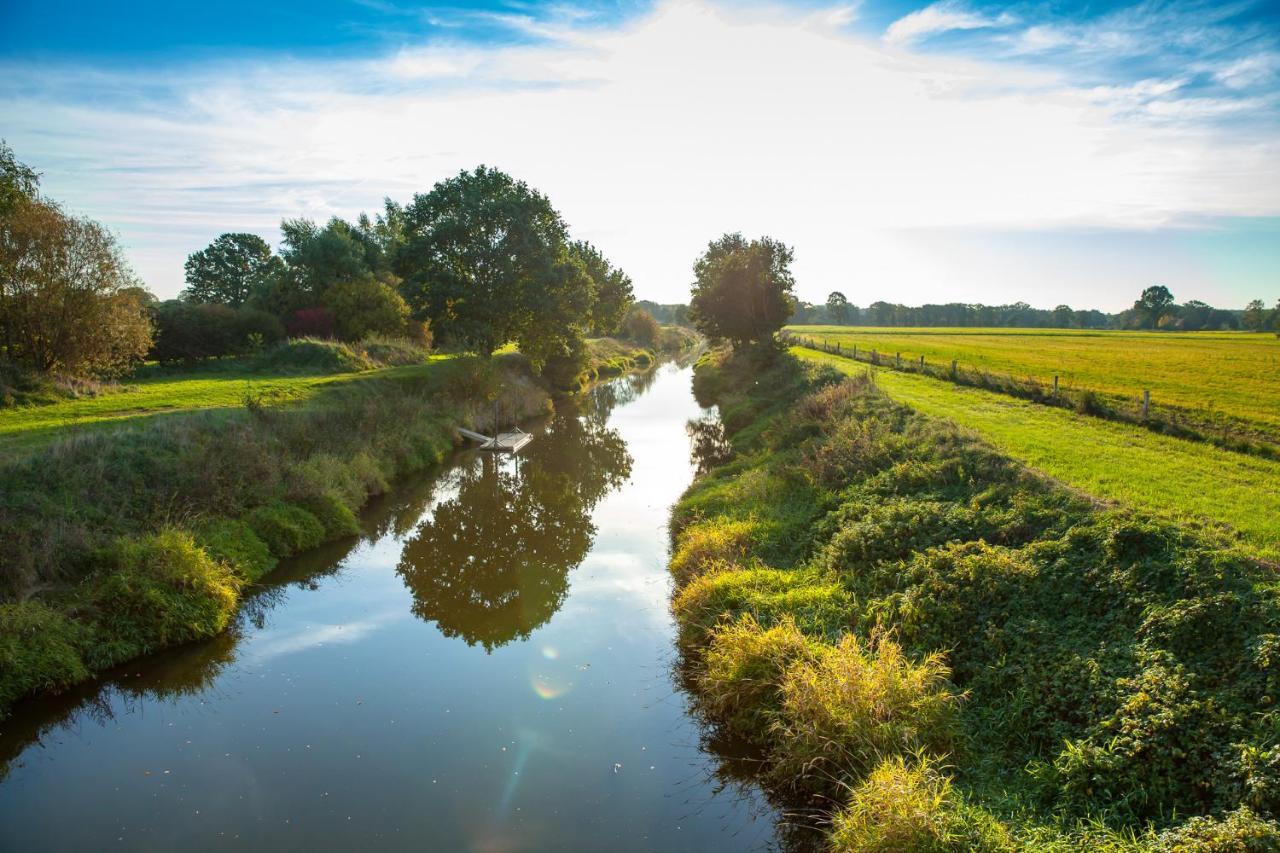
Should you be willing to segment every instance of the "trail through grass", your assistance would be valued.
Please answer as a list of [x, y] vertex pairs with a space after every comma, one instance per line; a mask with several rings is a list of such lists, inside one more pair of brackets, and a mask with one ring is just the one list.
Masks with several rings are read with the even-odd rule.
[[922, 354], [930, 364], [949, 365], [954, 358], [961, 367], [1050, 383], [1056, 374], [1065, 388], [1087, 389], [1131, 400], [1135, 408], [1144, 389], [1150, 389], [1154, 406], [1169, 405], [1196, 412], [1212, 422], [1216, 413], [1257, 424], [1273, 435], [1280, 435], [1280, 340], [1273, 335], [1238, 332], [1195, 332], [1189, 333], [1016, 329], [866, 328], [831, 326], [789, 326], [792, 333], [864, 351], [875, 349], [891, 357], [900, 352], [904, 360], [917, 360]]
[[[948, 419], [974, 430], [1013, 457], [1070, 486], [1094, 496], [1152, 510], [1179, 520], [1204, 519], [1234, 527], [1254, 553], [1280, 561], [1280, 462], [1231, 452], [1213, 446], [1160, 435], [1135, 426], [1106, 421], [917, 375], [881, 369], [875, 382], [895, 399], [925, 413]], [[865, 373], [867, 365], [797, 346], [792, 352], [808, 361], [827, 364], [849, 375]]]

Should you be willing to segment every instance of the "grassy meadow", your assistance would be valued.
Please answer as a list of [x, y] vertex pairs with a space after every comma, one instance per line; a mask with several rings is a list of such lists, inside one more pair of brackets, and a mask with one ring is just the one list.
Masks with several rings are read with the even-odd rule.
[[[1139, 507], [1182, 521], [1208, 521], [1234, 528], [1257, 555], [1280, 561], [1280, 461], [1233, 452], [1212, 445], [1161, 435], [1130, 424], [1102, 420], [928, 377], [889, 370], [875, 370], [875, 384], [895, 400], [924, 413], [946, 419], [974, 431], [1012, 457], [1073, 488], [1102, 499]], [[860, 362], [803, 348], [793, 348], [792, 352], [809, 362], [829, 366], [849, 375], [863, 375], [872, 369]]]
[[1151, 391], [1153, 407], [1170, 406], [1195, 413], [1206, 422], [1225, 419], [1255, 425], [1273, 439], [1280, 440], [1280, 341], [1275, 335], [1240, 332], [1194, 332], [1184, 333], [1042, 329], [873, 328], [830, 326], [788, 326], [788, 332], [862, 351], [874, 350], [891, 358], [900, 352], [905, 362], [924, 356], [927, 364], [948, 365], [955, 359], [961, 369], [977, 370], [1050, 384], [1057, 374], [1064, 389], [1090, 390], [1122, 400], [1135, 409], [1145, 388]]

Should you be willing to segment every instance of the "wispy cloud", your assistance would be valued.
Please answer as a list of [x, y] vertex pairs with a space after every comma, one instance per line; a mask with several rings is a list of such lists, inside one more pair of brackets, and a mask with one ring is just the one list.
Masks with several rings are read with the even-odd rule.
[[910, 13], [892, 23], [884, 35], [885, 41], [891, 44], [907, 44], [935, 34], [957, 30], [968, 30], [1010, 26], [1018, 20], [1007, 12], [994, 16], [982, 14], [967, 7], [956, 0], [941, 0], [922, 9]]

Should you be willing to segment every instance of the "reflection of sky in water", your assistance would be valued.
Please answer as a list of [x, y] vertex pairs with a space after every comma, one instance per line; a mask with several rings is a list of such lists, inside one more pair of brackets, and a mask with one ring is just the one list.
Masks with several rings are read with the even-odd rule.
[[[0, 788], [0, 849], [202, 848], [230, 842], [243, 849], [633, 850], [742, 850], [768, 845], [771, 822], [757, 819], [758, 803], [715, 792], [714, 763], [697, 749], [698, 734], [670, 680], [673, 629], [667, 609], [666, 512], [691, 477], [684, 422], [699, 412], [691, 397], [689, 371], [664, 368], [648, 392], [614, 409], [608, 425], [620, 434], [632, 459], [629, 482], [603, 496], [589, 514], [595, 533], [580, 565], [567, 567], [564, 602], [524, 638], [486, 648], [440, 632], [433, 618], [413, 618], [419, 602], [397, 569], [424, 524], [469, 487], [462, 468], [432, 484], [409, 484], [392, 497], [379, 539], [317, 561], [263, 605], [260, 627], [246, 622], [242, 638], [219, 654], [198, 645], [153, 665], [180, 673], [195, 686], [159, 696], [172, 677], [162, 672], [130, 692], [128, 679], [104, 695], [113, 718], [99, 726], [83, 711], [67, 722], [13, 719], [0, 730], [0, 745], [12, 750], [30, 741], [40, 723], [53, 726], [38, 745], [27, 747]], [[511, 583], [533, 582], [529, 566], [501, 561], [490, 567]], [[432, 589], [434, 565], [424, 558], [419, 579], [446, 602], [466, 588]], [[60, 819], [69, 804], [77, 811], [76, 821]]]

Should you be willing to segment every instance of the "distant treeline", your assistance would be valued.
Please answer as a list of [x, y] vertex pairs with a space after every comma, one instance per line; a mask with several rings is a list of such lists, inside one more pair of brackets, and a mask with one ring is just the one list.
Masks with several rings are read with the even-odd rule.
[[647, 300], [640, 300], [635, 302], [635, 308], [647, 311], [659, 323], [664, 325], [693, 326], [689, 313], [689, 306], [684, 304], [661, 304]]
[[1093, 309], [1076, 309], [1064, 304], [1051, 309], [1035, 308], [1024, 302], [1002, 305], [955, 303], [910, 306], [878, 301], [864, 308], [850, 302], [840, 292], [833, 292], [822, 305], [797, 301], [790, 322], [798, 325], [813, 324], [923, 327], [1004, 327], [1102, 329], [1234, 330], [1241, 329], [1257, 331], [1280, 329], [1280, 300], [1269, 310], [1261, 300], [1254, 300], [1243, 310], [1217, 308], [1196, 300], [1177, 305], [1167, 287], [1156, 286], [1146, 289], [1130, 309], [1111, 314]]

